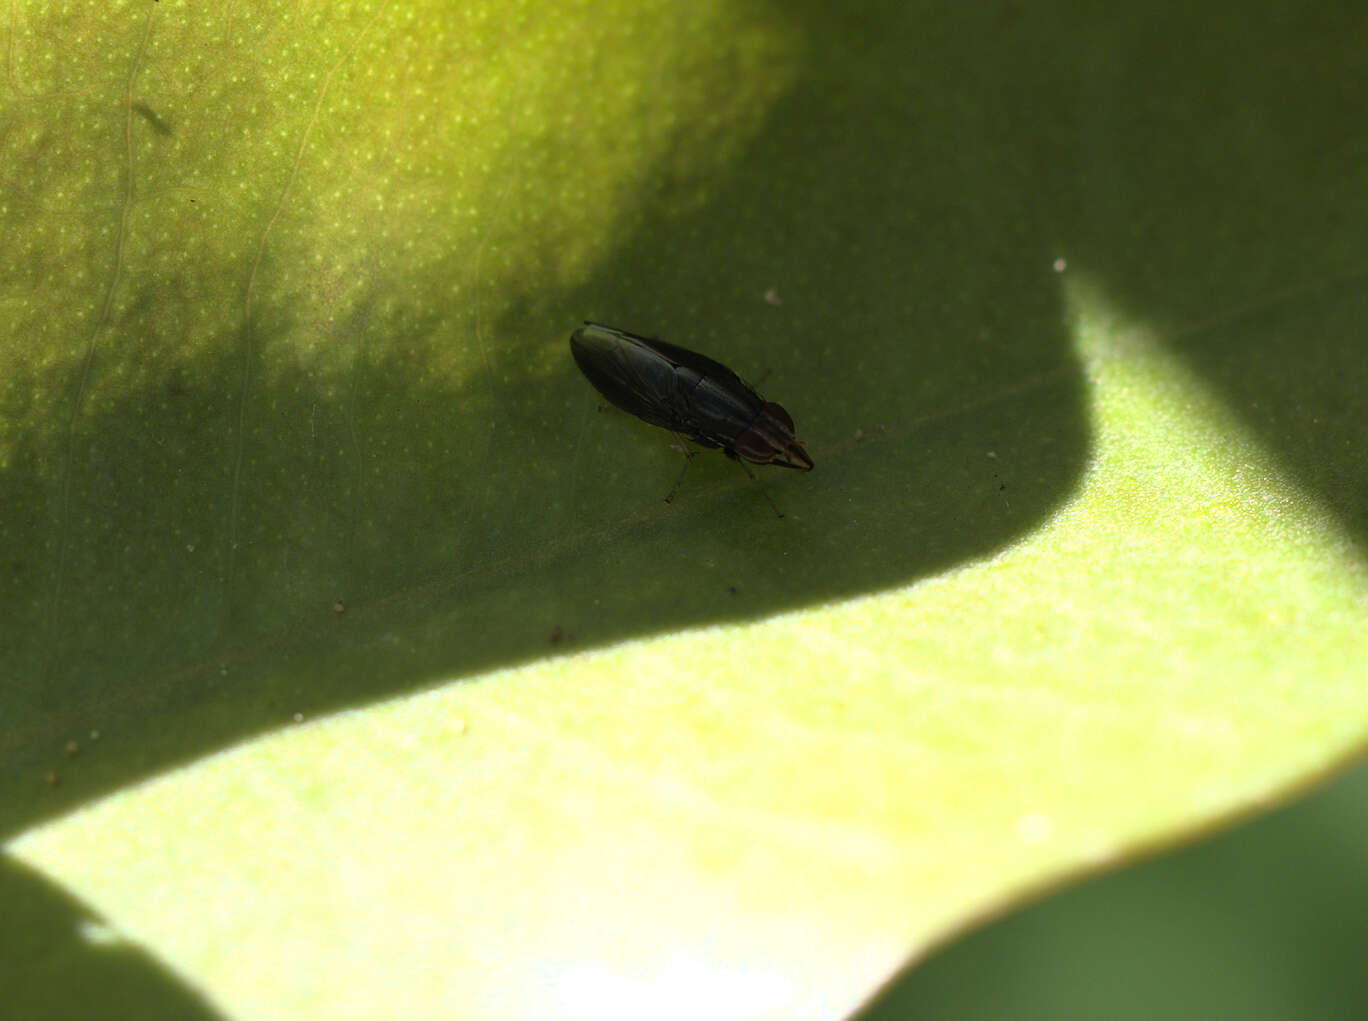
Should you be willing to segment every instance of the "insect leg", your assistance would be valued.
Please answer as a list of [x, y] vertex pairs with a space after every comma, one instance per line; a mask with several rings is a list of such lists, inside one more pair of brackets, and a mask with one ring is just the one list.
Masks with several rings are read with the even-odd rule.
[[756, 485], [779, 519], [785, 516], [769, 496], [758, 478], [740, 458], [732, 458], [740, 466]]
[[679, 448], [684, 452], [685, 460], [684, 466], [666, 498], [664, 502], [671, 503], [674, 496], [685, 475], [693, 457], [696, 452], [689, 448], [684, 438], [675, 433], [675, 436], [679, 443]]

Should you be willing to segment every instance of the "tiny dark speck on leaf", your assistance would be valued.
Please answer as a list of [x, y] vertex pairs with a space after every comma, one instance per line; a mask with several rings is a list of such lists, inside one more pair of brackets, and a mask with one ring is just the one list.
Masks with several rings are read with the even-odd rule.
[[728, 594], [734, 596], [738, 594], [738, 590], [737, 586], [733, 585], [728, 585], [727, 588]]
[[44, 781], [48, 786], [53, 787], [59, 786], [61, 782], [61, 778], [59, 774], [50, 770], [44, 776]]
[[549, 641], [553, 644], [560, 642], [565, 637], [565, 633], [563, 629], [560, 625], [556, 625], [551, 628], [549, 635]]

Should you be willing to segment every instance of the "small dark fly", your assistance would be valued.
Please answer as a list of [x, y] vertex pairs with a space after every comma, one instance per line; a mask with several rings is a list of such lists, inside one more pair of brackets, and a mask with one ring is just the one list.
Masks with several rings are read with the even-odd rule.
[[[650, 423], [707, 448], [719, 448], [756, 480], [746, 463], [771, 464], [806, 471], [814, 464], [800, 441], [795, 438], [793, 418], [779, 404], [766, 401], [729, 368], [705, 356], [676, 345], [588, 321], [569, 338], [573, 355], [582, 373], [611, 404]], [[685, 465], [665, 501], [671, 501], [694, 453], [685, 448]], [[784, 515], [760, 489], [780, 517]]]

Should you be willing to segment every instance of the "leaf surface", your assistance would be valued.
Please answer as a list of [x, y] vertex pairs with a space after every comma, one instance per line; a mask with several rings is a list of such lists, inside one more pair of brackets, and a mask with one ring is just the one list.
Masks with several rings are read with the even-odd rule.
[[[590, 1016], [830, 1017], [852, 1008], [900, 963], [976, 920], [1080, 871], [1113, 865], [1283, 797], [1351, 756], [1365, 741], [1366, 486], [1362, 166], [1343, 152], [1338, 88], [1357, 52], [1329, 12], [1221, 20], [1200, 11], [1025, 19], [1008, 3], [956, 14], [887, 3], [842, 13], [822, 4], [261, 4], [210, 10], [171, 2], [11, 6], [0, 138], [7, 268], [0, 286], [0, 558], [3, 798], [17, 925], [8, 929], [36, 1008], [66, 994], [107, 943], [126, 948], [128, 1004], [251, 1016]], [[581, 318], [667, 338], [722, 360], [792, 411], [817, 470], [763, 475], [783, 520], [722, 457], [697, 457], [673, 505], [661, 502], [679, 467], [667, 435], [597, 407], [566, 343]], [[1252, 68], [1252, 52], [1287, 70], [1320, 56], [1293, 88]]]

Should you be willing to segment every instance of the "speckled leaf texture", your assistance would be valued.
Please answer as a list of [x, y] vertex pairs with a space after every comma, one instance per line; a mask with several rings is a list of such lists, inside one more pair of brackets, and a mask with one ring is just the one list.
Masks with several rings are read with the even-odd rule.
[[[5, 841], [0, 979], [17, 1016], [303, 1018], [833, 1018], [855, 1009], [892, 972], [958, 932], [1078, 874], [1119, 865], [1285, 799], [1356, 756], [1368, 736], [1368, 469], [1364, 13], [1358, 4], [946, 4], [621, 0], [369, 3], [11, 0], [0, 17], [0, 838]], [[662, 501], [682, 463], [669, 435], [599, 406], [568, 354], [568, 334], [585, 318], [664, 338], [718, 357], [791, 411], [817, 465], [811, 474], [759, 469], [779, 519], [745, 475], [714, 452], [696, 457], [672, 504]]]

